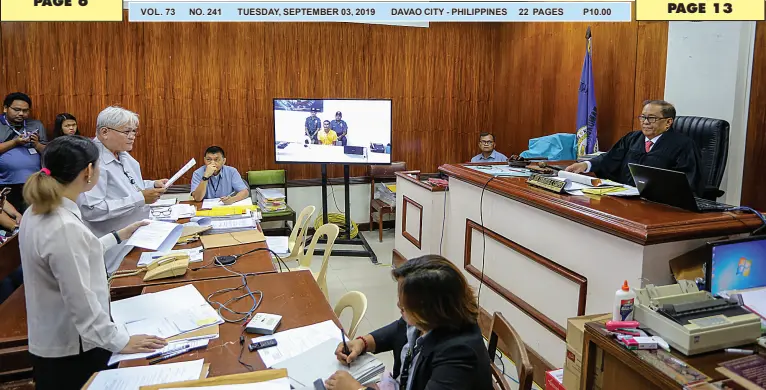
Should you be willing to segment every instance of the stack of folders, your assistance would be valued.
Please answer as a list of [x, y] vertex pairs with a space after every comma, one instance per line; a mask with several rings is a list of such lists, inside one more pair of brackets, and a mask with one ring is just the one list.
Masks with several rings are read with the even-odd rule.
[[152, 335], [167, 339], [175, 337], [176, 341], [218, 337], [218, 325], [223, 324], [223, 320], [193, 285], [188, 284], [183, 286], [158, 292], [145, 294], [113, 302], [111, 308], [111, 313], [115, 323], [127, 330], [130, 335]]
[[338, 370], [347, 371], [359, 382], [364, 385], [376, 382], [384, 372], [385, 366], [382, 362], [369, 353], [359, 356], [350, 366], [339, 362], [335, 357], [334, 353], [339, 343], [339, 339], [330, 339], [298, 355], [273, 365], [273, 368], [285, 368], [293, 386], [297, 388], [309, 386], [318, 379], [326, 380]]
[[265, 212], [273, 212], [286, 210], [287, 206], [285, 200], [285, 195], [279, 189], [270, 189], [256, 188], [256, 198], [259, 208]]

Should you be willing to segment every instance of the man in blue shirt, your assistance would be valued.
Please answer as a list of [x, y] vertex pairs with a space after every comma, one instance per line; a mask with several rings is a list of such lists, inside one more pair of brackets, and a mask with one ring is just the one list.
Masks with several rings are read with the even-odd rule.
[[47, 142], [47, 134], [43, 125], [39, 120], [28, 119], [32, 104], [31, 99], [25, 93], [15, 92], [6, 96], [3, 103], [3, 114], [0, 118], [0, 187], [7, 187], [11, 189], [6, 199], [22, 214], [26, 208], [22, 193], [23, 186], [29, 176], [41, 169], [40, 156]]
[[501, 153], [495, 150], [495, 139], [493, 134], [485, 132], [480, 134], [479, 147], [481, 153], [475, 156], [471, 160], [472, 163], [479, 162], [507, 162], [508, 158]]
[[212, 146], [207, 148], [205, 155], [205, 165], [194, 171], [191, 184], [192, 196], [196, 202], [206, 199], [220, 198], [223, 203], [227, 205], [240, 201], [250, 196], [248, 187], [236, 169], [225, 165], [226, 160], [224, 150], [217, 146]]
[[338, 111], [335, 115], [335, 120], [331, 121], [330, 125], [330, 129], [334, 131], [337, 135], [338, 139], [344, 147], [347, 145], [347, 139], [346, 134], [347, 136], [348, 127], [347, 123], [342, 119], [342, 112]]

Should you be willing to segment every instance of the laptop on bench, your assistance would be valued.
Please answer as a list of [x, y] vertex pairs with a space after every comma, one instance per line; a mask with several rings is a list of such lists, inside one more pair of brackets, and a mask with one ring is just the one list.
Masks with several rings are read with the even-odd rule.
[[688, 182], [686, 175], [681, 172], [632, 163], [628, 163], [629, 169], [641, 197], [647, 200], [695, 212], [722, 212], [734, 207], [732, 206], [696, 197]]

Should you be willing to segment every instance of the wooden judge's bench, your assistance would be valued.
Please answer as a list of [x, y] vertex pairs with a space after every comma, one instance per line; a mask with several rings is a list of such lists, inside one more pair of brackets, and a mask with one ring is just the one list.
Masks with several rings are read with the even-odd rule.
[[427, 186], [418, 185], [419, 172], [397, 174], [397, 222], [394, 258], [407, 259], [423, 254], [440, 253], [458, 265], [478, 293], [483, 316], [499, 310], [510, 321], [528, 347], [535, 369], [535, 382], [543, 384], [544, 370], [563, 367], [566, 353], [565, 332], [567, 318], [589, 314], [611, 313], [615, 291], [627, 280], [633, 288], [646, 283], [661, 285], [674, 283], [668, 261], [701, 246], [711, 240], [749, 232], [762, 224], [756, 216], [742, 213], [695, 213], [639, 199], [589, 195], [575, 196], [558, 194], [528, 185], [523, 177], [494, 177], [466, 166], [476, 164], [448, 164], [440, 167], [440, 171], [449, 177], [448, 192], [435, 192]]

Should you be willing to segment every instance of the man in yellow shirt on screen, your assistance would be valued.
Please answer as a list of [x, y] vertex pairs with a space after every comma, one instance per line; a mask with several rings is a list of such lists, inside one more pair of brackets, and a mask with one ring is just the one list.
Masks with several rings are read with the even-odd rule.
[[331, 130], [329, 120], [325, 120], [323, 123], [323, 130], [318, 133], [318, 139], [320, 144], [325, 145], [333, 145], [338, 139], [337, 133], [333, 130]]

